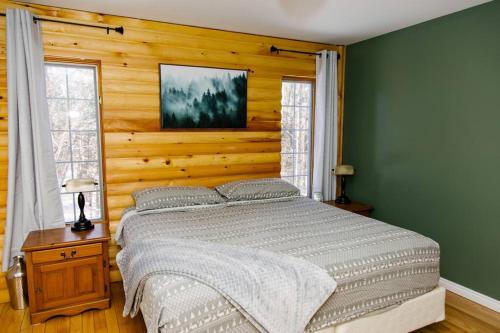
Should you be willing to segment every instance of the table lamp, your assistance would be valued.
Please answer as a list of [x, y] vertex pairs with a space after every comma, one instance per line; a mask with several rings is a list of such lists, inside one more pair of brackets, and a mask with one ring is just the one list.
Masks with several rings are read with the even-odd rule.
[[80, 215], [78, 221], [75, 222], [71, 228], [72, 231], [80, 231], [91, 230], [95, 228], [91, 221], [86, 218], [84, 213], [85, 199], [83, 193], [84, 192], [94, 191], [97, 184], [94, 179], [90, 178], [80, 178], [78, 179], [71, 179], [66, 181], [64, 185], [66, 192], [73, 193], [79, 193], [78, 198], [78, 205], [80, 209]]
[[341, 194], [340, 196], [336, 198], [335, 202], [341, 204], [349, 204], [351, 201], [347, 196], [345, 192], [346, 182], [345, 177], [354, 175], [355, 171], [354, 172], [354, 167], [351, 165], [338, 165], [333, 171], [336, 176], [340, 176], [341, 184]]

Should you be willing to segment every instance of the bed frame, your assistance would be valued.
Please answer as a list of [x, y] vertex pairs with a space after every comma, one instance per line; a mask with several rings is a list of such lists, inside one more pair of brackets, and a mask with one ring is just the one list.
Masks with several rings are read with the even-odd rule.
[[398, 306], [394, 306], [383, 310], [374, 312], [360, 318], [336, 326], [323, 329], [314, 333], [397, 333], [410, 332], [428, 325], [441, 321], [445, 319], [445, 289], [442, 287], [438, 287], [432, 291], [408, 301]]

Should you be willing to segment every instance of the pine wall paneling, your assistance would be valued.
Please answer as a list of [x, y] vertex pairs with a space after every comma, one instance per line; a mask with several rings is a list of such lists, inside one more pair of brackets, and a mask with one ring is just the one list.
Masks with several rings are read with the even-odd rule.
[[[314, 52], [324, 49], [337, 50], [341, 56], [339, 64], [339, 106], [343, 106], [344, 47], [172, 24], [35, 5], [0, 1], [0, 11], [5, 12], [6, 7], [23, 7], [42, 17], [49, 17], [73, 21], [125, 27], [124, 36], [113, 32], [107, 35], [105, 30], [42, 21], [46, 56], [101, 61], [103, 152], [105, 161], [107, 214], [110, 227], [114, 234], [122, 210], [133, 203], [131, 191], [155, 185], [200, 185], [213, 186], [232, 180], [280, 176], [280, 133], [281, 81], [284, 76], [315, 77], [315, 56], [288, 53], [272, 54], [268, 51], [272, 44], [280, 47]], [[159, 63], [167, 63], [240, 69], [248, 69], [248, 129], [239, 131], [171, 132], [160, 131], [159, 110]], [[3, 251], [7, 185], [7, 128], [5, 18], [0, 16], [0, 247]], [[114, 259], [118, 249], [115, 243], [110, 245], [111, 280], [119, 280], [120, 276]], [[2, 272], [0, 278], [0, 302], [9, 300]]]

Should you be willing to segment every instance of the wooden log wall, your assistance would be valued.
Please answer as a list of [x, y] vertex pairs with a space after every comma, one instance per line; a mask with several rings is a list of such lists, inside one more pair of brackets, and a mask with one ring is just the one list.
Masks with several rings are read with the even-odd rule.
[[[304, 51], [337, 50], [340, 54], [339, 73], [339, 106], [343, 106], [344, 47], [179, 25], [28, 4], [0, 1], [0, 11], [5, 12], [6, 7], [22, 7], [32, 11], [36, 16], [125, 27], [124, 36], [113, 32], [107, 35], [105, 30], [42, 21], [45, 52], [47, 56], [101, 61], [103, 148], [105, 170], [107, 217], [111, 231], [115, 230], [122, 210], [133, 203], [131, 192], [146, 187], [160, 185], [200, 185], [213, 186], [232, 180], [280, 176], [280, 135], [281, 81], [284, 76], [315, 77], [315, 57], [290, 53], [272, 54], [268, 51], [271, 45]], [[165, 63], [243, 69], [248, 69], [248, 129], [239, 131], [171, 132], [160, 131], [159, 110], [159, 63]], [[0, 17], [0, 249], [2, 252], [6, 210], [7, 178], [7, 111], [5, 17]], [[110, 250], [112, 281], [119, 280], [120, 276], [114, 260], [118, 247], [112, 243]], [[0, 273], [0, 302], [9, 300], [4, 278], [4, 273]]]

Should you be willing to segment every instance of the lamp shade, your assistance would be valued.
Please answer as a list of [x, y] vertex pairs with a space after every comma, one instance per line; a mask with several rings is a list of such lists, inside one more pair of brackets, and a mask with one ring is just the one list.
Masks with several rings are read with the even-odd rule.
[[354, 175], [355, 171], [354, 172], [354, 167], [351, 165], [338, 165], [334, 170], [334, 174], [337, 175]]
[[65, 187], [67, 193], [68, 192], [83, 192], [94, 191], [97, 184], [94, 179], [90, 178], [82, 178], [78, 179], [73, 179], [67, 180], [63, 186]]

